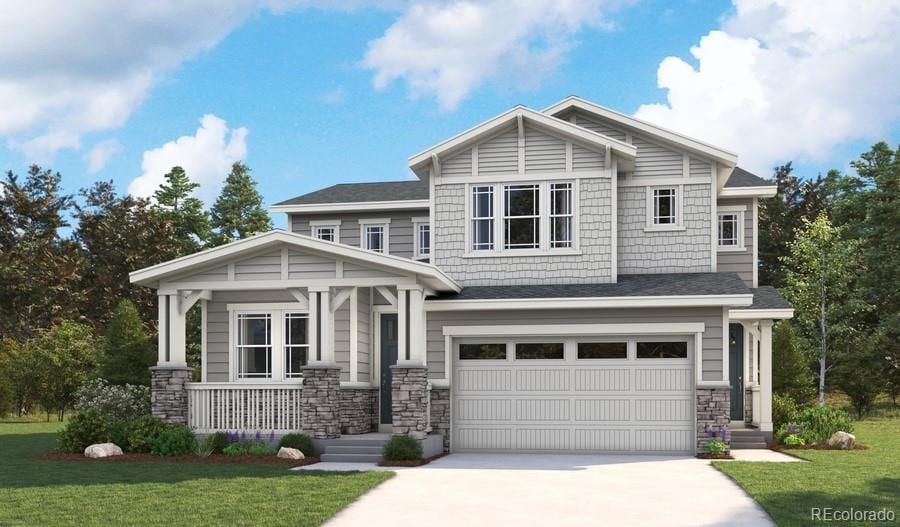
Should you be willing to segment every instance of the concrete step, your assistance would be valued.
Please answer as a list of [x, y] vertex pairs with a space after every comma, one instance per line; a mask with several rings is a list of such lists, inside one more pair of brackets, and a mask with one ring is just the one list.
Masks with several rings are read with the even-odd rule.
[[375, 455], [381, 455], [383, 447], [379, 446], [358, 446], [330, 445], [325, 448], [325, 454], [352, 454]]
[[388, 439], [354, 439], [345, 436], [338, 439], [324, 440], [319, 440], [318, 442], [322, 448], [326, 449], [333, 446], [348, 446], [371, 447], [383, 447], [384, 444], [387, 443]]
[[382, 459], [381, 454], [338, 454], [326, 453], [321, 456], [321, 462], [333, 462], [356, 463], [379, 463]]
[[732, 450], [738, 450], [761, 449], [767, 449], [768, 447], [765, 442], [756, 442], [736, 443], [732, 442], [730, 446]]

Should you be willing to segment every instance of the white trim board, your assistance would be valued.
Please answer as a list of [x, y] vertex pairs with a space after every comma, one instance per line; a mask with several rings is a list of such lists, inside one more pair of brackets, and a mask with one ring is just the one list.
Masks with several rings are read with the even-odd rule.
[[425, 304], [425, 311], [447, 311], [502, 310], [545, 309], [647, 307], [690, 307], [723, 306], [747, 307], [752, 305], [753, 294], [738, 294], [735, 295], [660, 296], [638, 297], [543, 298], [491, 299], [465, 300], [428, 300]]
[[777, 186], [757, 186], [753, 187], [725, 187], [720, 190], [717, 196], [721, 198], [732, 197], [758, 197], [769, 198], [774, 197], [777, 193]]
[[731, 320], [747, 320], [770, 319], [789, 319], [794, 317], [794, 309], [790, 308], [782, 309], [733, 309], [729, 310], [728, 315]]
[[624, 335], [673, 334], [691, 334], [702, 333], [705, 329], [705, 323], [625, 323], [621, 324], [576, 324], [542, 325], [445, 326], [443, 328], [443, 335], [454, 337], [466, 337], [470, 336], [483, 337], [495, 336], [506, 337], [511, 335], [520, 336], [528, 335], [535, 336]]

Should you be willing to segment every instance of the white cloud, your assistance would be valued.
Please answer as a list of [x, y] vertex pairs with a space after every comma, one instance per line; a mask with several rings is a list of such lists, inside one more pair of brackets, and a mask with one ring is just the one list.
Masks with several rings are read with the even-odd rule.
[[330, 105], [338, 105], [343, 103], [346, 99], [346, 91], [343, 87], [339, 86], [326, 92], [322, 97], [322, 101]]
[[413, 2], [383, 36], [370, 42], [362, 64], [376, 73], [373, 82], [376, 89], [383, 89], [395, 80], [405, 80], [411, 97], [434, 96], [443, 109], [453, 109], [474, 89], [485, 82], [500, 79], [513, 85], [533, 85], [558, 65], [566, 51], [574, 45], [573, 36], [585, 27], [611, 28], [604, 18], [604, 13], [624, 2], [612, 0], [496, 0], [472, 1], [457, 0], [448, 2]]
[[815, 0], [734, 0], [735, 13], [725, 20], [721, 29], [707, 34], [690, 51], [696, 62], [696, 67], [677, 57], [668, 57], [659, 64], [658, 85], [667, 91], [667, 103], [642, 105], [634, 115], [738, 152], [743, 166], [767, 176], [775, 164], [796, 159], [827, 162], [831, 149], [847, 141], [880, 139], [900, 116], [900, 69], [896, 65], [900, 44], [896, 34], [900, 24], [900, 0], [884, 0], [876, 2], [839, 2]]
[[94, 145], [84, 158], [88, 166], [88, 172], [92, 174], [99, 172], [104, 168], [110, 159], [121, 151], [122, 146], [116, 139], [109, 139], [101, 141]]
[[142, 175], [132, 181], [128, 188], [129, 193], [139, 196], [152, 196], [173, 166], [181, 166], [192, 180], [201, 185], [194, 193], [208, 204], [213, 202], [220, 191], [233, 163], [246, 157], [247, 149], [246, 144], [247, 128], [241, 127], [229, 130], [226, 121], [212, 114], [206, 114], [200, 120], [200, 126], [194, 135], [183, 136], [160, 147], [144, 152], [142, 163]]

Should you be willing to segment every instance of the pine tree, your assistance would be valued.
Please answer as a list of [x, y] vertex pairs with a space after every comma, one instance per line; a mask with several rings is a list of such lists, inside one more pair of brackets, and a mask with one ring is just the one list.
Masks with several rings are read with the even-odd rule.
[[101, 359], [101, 376], [112, 384], [137, 384], [150, 385], [150, 373], [148, 368], [156, 362], [155, 349], [148, 337], [136, 306], [128, 298], [119, 302], [104, 336]]
[[210, 239], [209, 217], [203, 206], [203, 202], [198, 198], [192, 196], [193, 191], [200, 186], [197, 182], [192, 182], [181, 166], [175, 166], [165, 176], [165, 181], [154, 194], [157, 206], [172, 224], [178, 241], [182, 248], [180, 256], [190, 254], [200, 249]]
[[211, 225], [216, 232], [211, 241], [215, 245], [223, 244], [234, 240], [241, 239], [273, 229], [268, 213], [264, 210], [262, 197], [256, 189], [256, 182], [250, 174], [251, 169], [241, 162], [235, 162], [222, 190], [211, 210]]

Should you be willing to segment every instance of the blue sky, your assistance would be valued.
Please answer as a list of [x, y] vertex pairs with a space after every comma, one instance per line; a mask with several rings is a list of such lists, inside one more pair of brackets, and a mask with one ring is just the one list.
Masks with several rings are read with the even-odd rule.
[[[752, 91], [728, 100], [729, 79], [741, 78], [741, 86], [752, 84], [757, 74], [764, 93], [772, 79], [770, 71], [732, 66], [731, 55], [739, 62], [747, 43], [758, 42], [765, 51], [797, 44], [778, 42], [745, 7], [722, 1], [668, 3], [647, 1], [618, 6], [587, 5], [563, 26], [564, 43], [524, 36], [495, 58], [502, 63], [514, 60], [516, 54], [553, 50], [553, 58], [533, 74], [514, 72], [467, 81], [463, 96], [449, 105], [442, 102], [442, 88], [415, 87], [415, 74], [404, 54], [379, 61], [408, 68], [380, 89], [372, 85], [380, 66], [363, 61], [373, 44], [420, 20], [445, 14], [454, 2], [433, 4], [431, 13], [405, 4], [383, 9], [363, 6], [350, 11], [297, 8], [275, 13], [267, 9], [245, 9], [225, 22], [204, 42], [162, 63], [142, 64], [153, 71], [154, 81], [111, 122], [67, 119], [55, 123], [52, 113], [34, 119], [32, 125], [4, 130], [0, 111], [0, 169], [22, 172], [32, 160], [61, 171], [67, 193], [101, 179], [113, 179], [121, 192], [141, 173], [145, 153], [197, 132], [201, 116], [211, 114], [226, 122], [229, 129], [246, 128], [246, 141], [234, 152], [252, 168], [267, 204], [338, 182], [411, 179], [405, 160], [407, 156], [519, 103], [540, 109], [572, 93], [621, 111], [639, 115], [708, 140], [718, 129], [725, 146], [736, 149], [757, 171], [793, 159], [800, 175], [813, 175], [833, 167], [844, 168], [877, 137], [897, 143], [898, 129], [895, 73], [875, 72], [888, 87], [881, 110], [865, 107], [866, 101], [850, 101], [845, 111], [831, 115], [816, 109], [842, 103], [842, 93], [790, 93], [790, 99], [771, 87], [763, 108], [779, 104], [799, 113], [793, 120], [814, 122], [807, 128], [781, 125], [767, 132], [762, 124], [773, 120], [754, 105], [759, 101]], [[77, 137], [77, 143], [36, 152], [21, 145], [61, 128]], [[101, 169], [91, 173], [84, 156], [102, 141], [116, 145]], [[790, 138], [828, 125], [831, 121], [847, 128], [847, 134], [825, 133], [813, 140], [792, 142]], [[843, 125], [846, 114], [888, 113], [869, 128]], [[443, 53], [452, 56], [456, 51], [443, 40], [424, 67], [426, 72], [441, 70]], [[84, 71], [105, 65], [102, 42], [89, 51]], [[74, 94], [67, 103], [68, 113], [92, 102], [91, 95]], [[543, 28], [531, 18], [522, 33], [557, 34], [558, 26]], [[796, 9], [772, 16], [786, 25], [806, 15]], [[99, 86], [123, 82], [124, 73], [90, 78]], [[667, 94], [698, 99], [661, 108], [640, 106], [667, 103]], [[192, 154], [173, 145], [157, 164]], [[30, 52], [65, 55], [66, 50], [35, 46]], [[216, 186], [226, 174], [202, 176], [205, 185]], [[0, 73], [0, 94], [5, 83], [27, 82]], [[705, 98], [714, 101], [715, 111], [697, 111]], [[804, 115], [795, 101], [817, 100]], [[715, 71], [716, 56], [725, 56], [724, 70]], [[728, 38], [700, 40], [717, 30]], [[701, 58], [691, 54], [692, 45], [705, 49]], [[665, 58], [671, 70], [662, 78], [661, 63]], [[743, 106], [756, 115], [752, 119], [740, 116]], [[603, 12], [601, 22], [591, 18], [593, 8]], [[769, 148], [765, 135], [783, 146]], [[731, 136], [730, 119], [735, 119], [736, 138]], [[141, 46], [140, 38], [119, 45]], [[819, 67], [799, 62], [796, 69]], [[120, 71], [130, 71], [127, 56]], [[165, 38], [151, 43], [166, 48]], [[697, 70], [686, 77], [684, 67]], [[437, 45], [425, 40], [422, 49]], [[709, 60], [709, 72], [699, 66]], [[23, 107], [33, 102], [23, 95]], [[891, 41], [884, 53], [896, 49]], [[77, 82], [82, 72], [72, 69]], [[669, 87], [658, 88], [659, 79]], [[460, 31], [472, 29], [461, 23]]]

